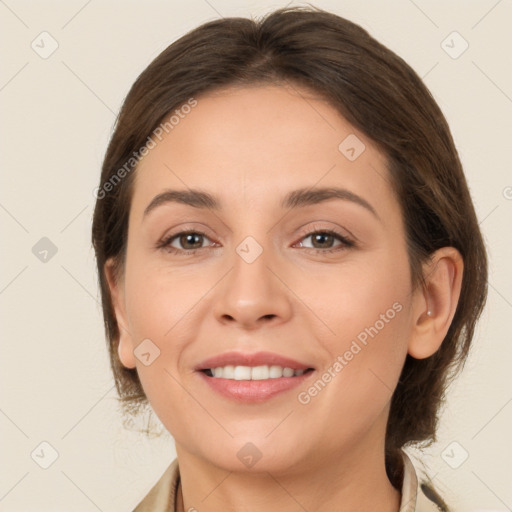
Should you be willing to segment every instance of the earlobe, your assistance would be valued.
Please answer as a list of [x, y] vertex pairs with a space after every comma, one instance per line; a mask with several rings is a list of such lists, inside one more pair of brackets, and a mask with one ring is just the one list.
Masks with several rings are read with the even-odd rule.
[[118, 355], [121, 362], [126, 368], [131, 369], [135, 368], [136, 366], [134, 354], [132, 346], [132, 340], [129, 336], [124, 334], [124, 329], [120, 328], [119, 342], [118, 347]]
[[443, 247], [433, 254], [430, 261], [424, 268], [425, 285], [422, 289], [418, 289], [413, 300], [413, 324], [407, 352], [413, 357], [419, 359], [430, 357], [439, 349], [447, 333], [456, 310], [460, 295], [463, 271], [463, 259], [459, 252], [454, 247]]
[[117, 275], [115, 262], [110, 258], [105, 264], [104, 269], [105, 275], [109, 288], [112, 304], [118, 328], [119, 335], [118, 344], [118, 355], [121, 363], [127, 368], [131, 369], [136, 367], [135, 359], [133, 351], [133, 341], [128, 329], [128, 325], [124, 297], [124, 289], [122, 279]]

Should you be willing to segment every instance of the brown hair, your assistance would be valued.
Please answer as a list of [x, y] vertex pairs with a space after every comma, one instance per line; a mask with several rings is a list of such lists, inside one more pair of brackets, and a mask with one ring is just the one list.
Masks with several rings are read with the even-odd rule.
[[[406, 443], [434, 441], [439, 411], [449, 382], [464, 365], [477, 320], [486, 301], [487, 265], [486, 252], [461, 164], [447, 122], [431, 94], [416, 73], [399, 57], [374, 39], [361, 27], [334, 14], [312, 7], [281, 8], [256, 21], [243, 18], [227, 18], [206, 23], [188, 33], [166, 48], [139, 76], [126, 97], [104, 159], [92, 230], [111, 362], [120, 399], [128, 406], [146, 401], [136, 370], [126, 368], [120, 363], [117, 352], [119, 334], [104, 271], [107, 258], [114, 258], [121, 273], [126, 248], [128, 220], [136, 159], [131, 158], [163, 120], [192, 97], [226, 86], [285, 83], [306, 88], [323, 97], [351, 123], [376, 143], [386, 157], [393, 185], [400, 203], [405, 224], [413, 287], [424, 285], [421, 266], [435, 250], [448, 245], [457, 248], [465, 261], [460, 299], [450, 328], [439, 350], [429, 358], [418, 360], [408, 355], [392, 400], [386, 435], [386, 469], [392, 483], [400, 489], [403, 472], [400, 450]], [[129, 171], [114, 186], [105, 186], [123, 166]]]

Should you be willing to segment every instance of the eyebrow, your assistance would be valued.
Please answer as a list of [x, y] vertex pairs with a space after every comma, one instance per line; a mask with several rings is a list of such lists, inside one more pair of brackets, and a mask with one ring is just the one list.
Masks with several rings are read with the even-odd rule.
[[[333, 199], [338, 199], [352, 202], [364, 208], [373, 214], [376, 218], [380, 220], [380, 218], [371, 204], [363, 198], [356, 194], [346, 189], [334, 187], [326, 187], [322, 188], [302, 188], [290, 192], [285, 196], [281, 202], [282, 209], [294, 209], [317, 204]], [[219, 199], [209, 193], [198, 189], [178, 190], [172, 190], [170, 189], [155, 196], [146, 208], [143, 216], [145, 217], [153, 210], [162, 205], [170, 203], [176, 203], [183, 204], [200, 209], [208, 209], [216, 211], [222, 210], [221, 203]]]

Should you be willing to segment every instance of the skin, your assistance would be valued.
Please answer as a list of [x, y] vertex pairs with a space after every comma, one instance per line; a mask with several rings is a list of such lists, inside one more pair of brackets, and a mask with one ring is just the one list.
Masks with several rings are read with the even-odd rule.
[[[153, 408], [175, 440], [181, 476], [183, 510], [288, 512], [300, 510], [399, 511], [400, 493], [387, 478], [384, 461], [384, 441], [390, 401], [407, 353], [418, 358], [430, 357], [439, 347], [453, 318], [460, 291], [463, 265], [459, 252], [452, 248], [441, 248], [424, 268], [428, 286], [412, 290], [402, 215], [386, 166], [386, 159], [365, 135], [356, 130], [330, 104], [302, 89], [276, 85], [225, 89], [198, 98], [198, 105], [143, 158], [137, 170], [130, 213], [126, 260], [122, 275], [116, 280], [111, 261], [105, 265], [120, 331], [119, 355], [124, 366], [137, 369], [145, 392]], [[272, 351], [310, 364], [317, 374], [308, 384], [257, 404], [240, 404], [214, 393], [192, 369], [205, 358], [232, 350], [243, 352]], [[309, 403], [301, 404], [296, 397], [325, 372], [366, 327], [372, 326], [396, 302], [403, 307]], [[291, 211], [281, 209], [280, 200], [292, 189], [326, 186], [342, 187], [360, 196], [373, 206], [377, 216], [353, 201], [335, 199]], [[218, 212], [176, 203], [161, 204], [145, 216], [143, 212], [155, 196], [168, 189], [200, 188], [218, 197], [223, 207]], [[202, 249], [187, 255], [195, 243], [176, 237], [172, 244], [182, 255], [156, 247], [163, 238], [189, 229], [205, 233], [196, 243]], [[147, 337], [160, 349], [160, 356], [147, 367], [134, 355], [134, 349]], [[355, 134], [367, 148], [352, 162], [337, 147], [349, 134]], [[249, 265], [235, 249], [249, 235], [264, 249], [261, 255]], [[242, 464], [236, 454], [247, 442], [253, 443], [263, 456], [251, 469]], [[310, 234], [333, 228], [357, 243], [348, 248], [335, 237], [319, 242]], [[328, 255], [326, 248], [341, 249]]]

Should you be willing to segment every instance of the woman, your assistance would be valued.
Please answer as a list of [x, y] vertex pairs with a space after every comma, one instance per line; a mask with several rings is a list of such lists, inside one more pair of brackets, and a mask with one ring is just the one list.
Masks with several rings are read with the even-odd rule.
[[148, 402], [175, 440], [177, 458], [135, 510], [168, 511], [378, 510], [384, 512], [450, 510], [428, 480], [417, 473], [403, 448], [409, 443], [434, 441], [439, 409], [448, 381], [463, 364], [486, 296], [487, 263], [485, 249], [466, 181], [447, 123], [425, 85], [404, 61], [348, 20], [311, 7], [275, 10], [260, 21], [231, 18], [206, 23], [173, 43], [141, 73], [126, 98], [104, 160], [93, 224], [93, 232], [111, 361], [119, 394], [128, 411]]

